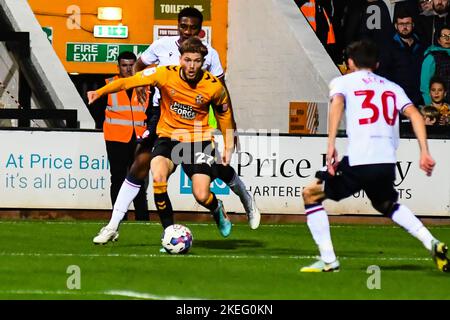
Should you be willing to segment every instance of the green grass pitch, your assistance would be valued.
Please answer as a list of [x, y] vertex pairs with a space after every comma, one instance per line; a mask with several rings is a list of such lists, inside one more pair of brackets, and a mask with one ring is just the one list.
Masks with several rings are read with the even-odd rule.
[[[399, 228], [393, 226], [349, 225], [332, 225], [332, 235], [335, 249], [341, 263], [341, 271], [337, 273], [304, 274], [299, 272], [299, 268], [314, 261], [317, 251], [306, 224], [262, 224], [258, 230], [252, 230], [245, 224], [235, 224], [230, 238], [222, 239], [215, 225], [184, 222], [194, 234], [193, 246], [188, 255], [171, 255], [159, 253], [161, 226], [156, 223], [125, 222], [121, 225], [119, 241], [102, 246], [94, 246], [91, 240], [105, 222], [79, 221], [0, 221], [0, 299], [267, 299], [271, 300], [314, 299], [450, 299], [450, 275], [438, 271], [430, 256], [421, 243]], [[431, 232], [443, 241], [450, 242], [450, 226], [430, 227]], [[373, 265], [380, 267], [379, 282], [375, 282], [374, 273], [367, 269]], [[79, 283], [80, 289], [69, 289], [67, 283]], [[78, 273], [69, 267], [79, 268], [79, 282], [71, 282]], [[378, 283], [379, 288], [368, 289], [368, 282], [374, 286]]]

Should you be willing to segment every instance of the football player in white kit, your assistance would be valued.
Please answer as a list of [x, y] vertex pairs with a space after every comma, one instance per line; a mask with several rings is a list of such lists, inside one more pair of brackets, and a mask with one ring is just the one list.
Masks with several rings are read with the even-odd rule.
[[[153, 42], [145, 52], [139, 57], [134, 66], [134, 72], [138, 72], [150, 65], [156, 64], [159, 66], [178, 65], [180, 56], [179, 48], [181, 43], [193, 36], [198, 36], [202, 28], [203, 16], [200, 11], [192, 7], [188, 7], [181, 10], [178, 16], [178, 23], [179, 37], [163, 37]], [[257, 229], [260, 222], [260, 214], [253, 196], [247, 191], [244, 184], [235, 171], [233, 167], [217, 164], [218, 177], [226, 183], [239, 197], [245, 209], [251, 229]], [[208, 44], [205, 44], [208, 50], [208, 54], [202, 67], [221, 80], [224, 85], [224, 72], [217, 51]], [[155, 89], [151, 120], [148, 128], [151, 140], [155, 139], [157, 119], [159, 119], [159, 105], [160, 95], [157, 88]], [[138, 92], [144, 93], [144, 88], [137, 88]]]
[[[398, 194], [394, 187], [396, 159], [396, 151], [399, 140], [399, 120], [398, 113], [401, 112], [410, 119], [420, 147], [420, 168], [430, 177], [435, 164], [428, 149], [426, 131], [422, 116], [406, 95], [401, 87], [390, 81], [373, 73], [378, 64], [378, 50], [375, 44], [364, 39], [349, 45], [346, 51], [348, 66], [352, 72], [330, 81], [330, 104], [328, 146], [326, 158], [327, 168], [316, 173], [316, 181], [304, 189], [303, 194], [307, 224], [320, 251], [320, 259], [311, 265], [301, 268], [300, 272], [321, 272], [338, 271], [340, 266], [332, 245], [328, 217], [322, 203], [325, 199], [342, 200], [363, 189], [375, 209], [391, 219], [420, 241], [430, 252], [439, 270], [445, 272], [450, 270], [446, 244], [437, 240], [414, 214], [405, 206], [398, 203]], [[338, 127], [344, 111], [346, 118], [346, 129], [348, 137], [347, 155], [339, 162], [335, 143]]]

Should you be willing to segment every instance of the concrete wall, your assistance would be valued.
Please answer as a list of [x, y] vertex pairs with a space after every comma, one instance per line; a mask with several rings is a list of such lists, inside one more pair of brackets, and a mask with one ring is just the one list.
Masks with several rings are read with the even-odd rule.
[[41, 83], [35, 83], [40, 86], [45, 93], [39, 92], [50, 99], [46, 103], [51, 102], [52, 106], [37, 106], [42, 107], [53, 107], [59, 109], [77, 109], [80, 128], [94, 128], [94, 122], [81, 98], [60, 61], [46, 37], [26, 0], [0, 0], [0, 7], [2, 14], [14, 31], [29, 32], [31, 49], [30, 78]]
[[[238, 126], [243, 129], [277, 129], [283, 132], [288, 132], [289, 110], [289, 101], [304, 101], [327, 102], [329, 81], [340, 74], [337, 68], [292, 0], [229, 0], [229, 37], [227, 83], [230, 90]], [[326, 110], [321, 110], [321, 121], [326, 121]]]

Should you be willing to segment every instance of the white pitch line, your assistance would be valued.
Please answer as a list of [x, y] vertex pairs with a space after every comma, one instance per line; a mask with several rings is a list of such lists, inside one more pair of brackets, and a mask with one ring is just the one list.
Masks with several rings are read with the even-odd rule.
[[[51, 224], [60, 225], [103, 225], [107, 222], [79, 221], [81, 220], [75, 221], [26, 221], [4, 220], [0, 220], [0, 224], [17, 224], [32, 223], [53, 225]], [[385, 225], [361, 224], [341, 224], [335, 225], [331, 223], [330, 228], [348, 228], [352, 229], [357, 228], [380, 229], [402, 229], [398, 226], [394, 225]], [[295, 228], [306, 225], [306, 223], [300, 222], [299, 223], [281, 224], [261, 224], [259, 228]], [[143, 227], [141, 226], [161, 227], [160, 223], [156, 222], [122, 222], [121, 225]], [[189, 226], [204, 227], [216, 226], [215, 223], [191, 223], [183, 221], [182, 223]], [[429, 225], [427, 228], [434, 229], [450, 229], [450, 226]], [[234, 224], [233, 227], [244, 228], [248, 228], [247, 224]]]
[[101, 295], [128, 297], [132, 298], [150, 300], [203, 300], [199, 298], [172, 296], [164, 296], [147, 293], [138, 292], [122, 290], [95, 291], [91, 292], [87, 292], [79, 290], [53, 290], [55, 291], [49, 290], [0, 290], [0, 295], [80, 295], [84, 296]]
[[[260, 259], [264, 260], [271, 259], [296, 259], [300, 260], [317, 258], [317, 256], [311, 255], [288, 256], [266, 255], [257, 255], [253, 256], [247, 255], [194, 255], [190, 254], [184, 255], [156, 254], [121, 254], [117, 253], [101, 254], [89, 254], [67, 253], [36, 253], [14, 252], [0, 252], [0, 256], [19, 257], [41, 257], [45, 258], [60, 257], [78, 257], [109, 258], [122, 258], [120, 257], [129, 258], [168, 258], [191, 259]], [[375, 256], [367, 257], [369, 256], [352, 257], [340, 256], [339, 259], [344, 260], [365, 260], [369, 259], [389, 261], [428, 261], [432, 258], [404, 257], [379, 257]]]
[[123, 296], [141, 299], [162, 300], [203, 300], [199, 298], [186, 297], [172, 296], [160, 296], [152, 294], [146, 293], [142, 293], [130, 291], [112, 290], [108, 291], [105, 291], [104, 294], [107, 295], [119, 296]]

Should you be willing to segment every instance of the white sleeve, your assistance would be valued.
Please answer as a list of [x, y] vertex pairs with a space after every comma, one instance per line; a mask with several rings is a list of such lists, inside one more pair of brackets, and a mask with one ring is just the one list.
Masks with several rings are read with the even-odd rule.
[[211, 60], [210, 70], [208, 70], [211, 74], [217, 77], [220, 77], [224, 75], [224, 71], [220, 61], [219, 55], [215, 49], [211, 48], [210, 50]]
[[157, 42], [153, 42], [141, 55], [140, 58], [143, 63], [148, 66], [149, 65], [159, 62], [158, 56], [156, 55], [155, 50]]
[[396, 86], [395, 94], [396, 98], [396, 105], [397, 109], [401, 112], [403, 112], [406, 107], [413, 104], [412, 102], [401, 87], [400, 86]]
[[337, 78], [335, 78], [330, 82], [329, 87], [329, 95], [330, 99], [332, 98], [336, 95], [341, 95], [345, 97], [345, 88], [343, 78], [339, 77]]

